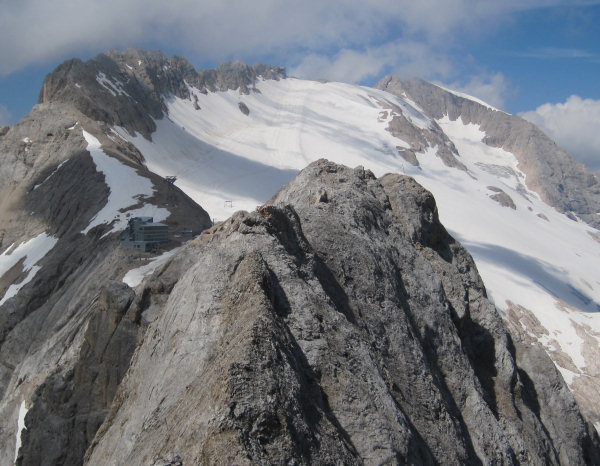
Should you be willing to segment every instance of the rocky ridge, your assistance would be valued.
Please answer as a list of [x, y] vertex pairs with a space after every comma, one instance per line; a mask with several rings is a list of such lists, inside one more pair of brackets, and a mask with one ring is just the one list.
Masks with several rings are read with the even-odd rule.
[[108, 416], [86, 455], [86, 464], [167, 464], [173, 461], [196, 464], [338, 463], [351, 464], [592, 464], [600, 460], [600, 446], [597, 434], [583, 419], [572, 396], [548, 356], [539, 349], [513, 342], [488, 299], [471, 257], [446, 232], [438, 220], [434, 197], [410, 178], [395, 174], [378, 179], [361, 167], [351, 169], [322, 160], [311, 164], [267, 203], [252, 213], [240, 212], [203, 234], [156, 273], [153, 280], [181, 275], [137, 349]]
[[285, 70], [280, 67], [261, 64], [250, 66], [241, 62], [225, 63], [214, 69], [196, 71], [185, 58], [177, 56], [169, 57], [163, 53], [134, 49], [128, 49], [122, 52], [112, 50], [85, 62], [75, 59], [66, 61], [46, 77], [39, 98], [39, 103], [57, 102], [69, 104], [91, 119], [104, 122], [110, 126], [122, 126], [132, 133], [138, 132], [149, 138], [156, 127], [154, 120], [162, 118], [168, 110], [163, 100], [173, 96], [191, 100], [194, 96], [192, 87], [201, 93], [231, 90], [237, 90], [241, 93], [250, 93], [257, 78], [278, 80], [285, 77]]
[[[542, 352], [508, 336], [489, 302], [469, 255], [449, 237], [437, 219], [434, 198], [408, 178], [391, 175], [377, 180], [367, 170], [351, 170], [322, 161], [313, 165], [258, 212], [238, 214], [185, 249], [134, 292], [119, 281], [127, 270], [142, 263], [121, 253], [108, 224], [80, 234], [110, 194], [89, 156], [82, 128], [99, 138], [103, 150], [151, 180], [156, 191], [152, 199], [139, 199], [171, 210], [170, 227], [193, 224], [198, 232], [210, 223], [203, 210], [144, 167], [142, 153], [111, 130], [116, 125], [151, 138], [155, 119], [167, 116], [165, 101], [174, 96], [194, 101], [198, 93], [231, 90], [252, 92], [257, 79], [280, 79], [286, 73], [277, 67], [236, 63], [197, 73], [184, 59], [131, 49], [99, 56], [87, 62], [68, 61], [48, 76], [33, 112], [0, 138], [0, 252], [45, 231], [61, 240], [43, 260], [37, 278], [2, 306], [0, 349], [1, 413], [11, 422], [0, 426], [1, 451], [13, 452], [19, 402], [28, 408], [19, 464], [80, 464], [86, 451], [89, 464], [104, 464], [111, 458], [146, 458], [151, 465], [206, 459], [215, 462], [273, 461], [371, 463], [388, 459], [396, 463], [473, 462], [592, 464], [598, 460], [598, 436], [586, 426], [569, 392]], [[445, 164], [461, 168], [455, 149], [436, 124], [422, 133], [395, 108], [386, 109], [394, 114], [389, 128], [411, 144], [404, 158], [435, 144]], [[0, 280], [0, 292], [26, 273], [18, 266]], [[126, 448], [114, 450], [120, 436], [132, 442]], [[181, 374], [174, 360], [190, 370]], [[180, 424], [176, 440], [172, 423]], [[10, 453], [0, 464], [11, 464]]]

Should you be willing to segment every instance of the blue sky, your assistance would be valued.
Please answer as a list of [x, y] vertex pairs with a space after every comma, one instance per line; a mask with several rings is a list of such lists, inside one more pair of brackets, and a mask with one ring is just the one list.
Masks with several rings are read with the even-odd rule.
[[308, 78], [322, 78], [372, 85], [385, 74], [392, 73], [405, 77], [418, 76], [475, 96], [510, 113], [518, 113], [535, 122], [578, 158], [595, 170], [600, 167], [600, 0], [420, 0], [343, 0], [337, 1], [243, 0], [78, 0], [0, 0], [0, 44], [0, 124], [13, 124], [25, 115], [35, 103], [45, 74], [66, 59], [73, 57], [87, 59], [110, 48], [143, 47], [185, 56], [196, 68], [213, 67], [224, 61], [237, 59], [252, 63], [259, 61], [286, 66], [290, 75]]

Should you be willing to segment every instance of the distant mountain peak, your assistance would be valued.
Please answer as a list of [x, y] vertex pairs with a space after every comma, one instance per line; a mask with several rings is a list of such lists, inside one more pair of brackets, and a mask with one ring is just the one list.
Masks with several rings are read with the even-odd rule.
[[245, 95], [252, 90], [257, 79], [281, 79], [286, 77], [285, 68], [264, 64], [248, 65], [242, 62], [225, 63], [216, 68], [196, 71], [186, 59], [179, 56], [169, 57], [161, 51], [147, 51], [133, 48], [122, 51], [113, 50], [84, 62], [78, 59], [67, 60], [46, 76], [38, 99], [38, 103], [61, 102], [70, 104], [87, 116], [97, 121], [126, 128], [132, 133], [139, 132], [149, 139], [155, 128], [154, 120], [162, 118], [167, 110], [164, 99], [174, 96], [186, 99], [191, 99], [189, 85], [202, 93], [231, 90], [236, 90]]

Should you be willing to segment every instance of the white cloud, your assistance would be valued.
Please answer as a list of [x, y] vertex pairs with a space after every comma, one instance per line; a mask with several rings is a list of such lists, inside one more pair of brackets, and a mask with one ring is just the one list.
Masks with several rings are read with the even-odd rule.
[[456, 82], [443, 86], [450, 89], [470, 95], [477, 98], [490, 105], [499, 109], [503, 109], [505, 96], [509, 88], [507, 78], [501, 73], [488, 74], [483, 72], [483, 74], [471, 77], [467, 83]]
[[4, 105], [0, 104], [0, 127], [3, 126], [11, 124], [12, 119], [12, 115], [9, 111]]
[[546, 60], [555, 60], [559, 59], [574, 60], [580, 60], [594, 62], [600, 62], [600, 55], [596, 53], [592, 53], [586, 50], [570, 48], [550, 47], [544, 47], [540, 48], [536, 48], [524, 51], [511, 53], [512, 56], [527, 58], [532, 58]]
[[547, 103], [534, 110], [519, 115], [535, 124], [546, 133], [573, 156], [588, 166], [592, 170], [600, 170], [600, 100], [584, 99], [572, 94], [564, 103], [551, 104]]
[[289, 69], [289, 74], [295, 76], [303, 78], [322, 78], [333, 81], [341, 81], [355, 83], [392, 73], [403, 77], [430, 76], [434, 75], [447, 76], [454, 67], [448, 58], [440, 54], [425, 44], [400, 40], [375, 47], [359, 50], [344, 49], [330, 57], [324, 54], [311, 54], [300, 58], [299, 63]]
[[360, 58], [373, 60], [376, 66], [383, 57], [369, 55], [366, 51], [380, 48], [398, 41], [425, 44], [429, 50], [444, 50], [472, 34], [483, 33], [499, 25], [509, 15], [519, 10], [569, 2], [565, 0], [436, 0], [346, 0], [335, 2], [308, 0], [301, 2], [290, 0], [222, 0], [77, 0], [64, 0], [53, 2], [45, 0], [3, 1], [0, 19], [0, 39], [4, 45], [0, 50], [0, 74], [5, 74], [38, 62], [54, 62], [60, 57], [104, 51], [108, 48], [150, 44], [164, 48], [174, 47], [193, 59], [221, 61], [231, 58], [270, 56], [283, 59], [299, 52], [317, 57], [339, 55], [334, 61], [339, 68]]

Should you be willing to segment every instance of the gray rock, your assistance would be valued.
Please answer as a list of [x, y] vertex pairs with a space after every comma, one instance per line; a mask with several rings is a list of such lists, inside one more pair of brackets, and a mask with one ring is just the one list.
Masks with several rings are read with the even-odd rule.
[[161, 312], [148, 328], [106, 419], [86, 455], [86, 464], [155, 464], [175, 452], [183, 464], [291, 463], [394, 464], [592, 464], [600, 460], [599, 438], [584, 422], [572, 396], [547, 356], [514, 345], [486, 293], [471, 257], [440, 225], [433, 196], [410, 178], [391, 174], [379, 179], [361, 167], [353, 170], [323, 160], [311, 164], [264, 206], [251, 213], [240, 212], [199, 237], [159, 273], [173, 268], [182, 272]]
[[239, 108], [241, 112], [245, 115], [249, 115], [250, 111], [246, 104], [245, 104], [242, 102], [241, 101], [238, 105]]
[[[40, 268], [34, 279], [0, 307], [0, 452], [0, 465], [13, 463], [19, 404], [24, 400], [29, 409], [20, 462], [26, 464], [81, 464], [84, 453], [110, 406], [115, 390], [128, 367], [130, 357], [137, 344], [138, 330], [146, 325], [141, 317], [146, 308], [164, 301], [160, 293], [147, 293], [141, 301], [133, 300], [131, 309], [123, 307], [131, 299], [132, 290], [111, 286], [111, 280], [120, 280], [129, 269], [143, 264], [129, 253], [119, 248], [118, 233], [102, 236], [109, 231], [109, 225], [100, 225], [84, 236], [81, 232], [107, 201], [109, 189], [86, 149], [87, 144], [81, 132], [82, 127], [100, 139], [105, 152], [132, 167], [151, 181], [155, 188], [152, 198], [139, 200], [140, 205], [146, 202], [169, 209], [172, 215], [165, 221], [173, 232], [185, 225], [198, 233], [212, 224], [208, 215], [189, 198], [141, 165], [141, 155], [132, 146], [117, 139], [112, 140], [104, 134], [108, 129], [100, 123], [91, 120], [70, 104], [51, 102], [37, 105], [27, 117], [13, 127], [0, 141], [0, 233], [2, 251], [12, 244], [19, 244], [44, 232], [59, 239], [57, 245], [37, 264]], [[16, 268], [1, 278], [0, 292], [24, 274], [18, 263]], [[128, 296], [123, 302], [108, 296]], [[107, 294], [101, 291], [104, 287], [115, 291]]]
[[398, 153], [410, 163], [414, 166], [419, 166], [415, 153], [422, 153], [429, 147], [437, 147], [437, 154], [447, 166], [465, 170], [464, 165], [456, 158], [460, 156], [454, 145], [435, 122], [428, 128], [423, 129], [416, 126], [404, 116], [401, 109], [388, 103], [383, 105], [393, 111], [394, 115], [388, 126], [387, 130], [394, 136], [406, 142], [410, 145], [410, 149], [398, 148]]
[[510, 196], [501, 189], [497, 187], [491, 186], [486, 187], [492, 191], [497, 193], [489, 197], [494, 200], [504, 207], [508, 207], [516, 211], [516, 206], [514, 202]]

